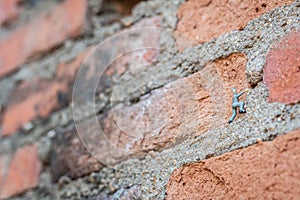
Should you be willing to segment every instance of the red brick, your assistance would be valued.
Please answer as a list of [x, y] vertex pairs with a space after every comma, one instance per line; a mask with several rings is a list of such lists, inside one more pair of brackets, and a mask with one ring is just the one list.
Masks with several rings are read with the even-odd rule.
[[[217, 128], [226, 125], [231, 113], [230, 104], [232, 97], [231, 87], [236, 87], [240, 91], [246, 88], [247, 84], [245, 71], [247, 58], [244, 54], [236, 53], [212, 63], [205, 67], [205, 71], [198, 72], [188, 77], [180, 79], [169, 84], [162, 88], [152, 91], [150, 95], [140, 99], [140, 101], [131, 105], [119, 104], [99, 115], [98, 119], [88, 119], [76, 124], [76, 129], [66, 133], [59, 138], [53, 151], [54, 155], [52, 159], [54, 176], [57, 177], [65, 173], [75, 178], [92, 172], [91, 170], [100, 169], [104, 165], [96, 164], [98, 160], [104, 164], [108, 164], [112, 165], [132, 157], [143, 157], [150, 150], [161, 150], [187, 138], [196, 136], [201, 134], [212, 128]], [[95, 157], [91, 157], [89, 153], [83, 151], [84, 147], [78, 138], [77, 133], [88, 149]], [[66, 167], [57, 168], [57, 162]], [[116, 86], [114, 89], [116, 93], [120, 88]], [[117, 74], [114, 72], [107, 75]], [[115, 150], [112, 146], [119, 148]], [[102, 132], [100, 129], [99, 124], [101, 125]], [[73, 137], [69, 136], [72, 132]], [[226, 101], [226, 107], [223, 105]]]
[[3, 117], [2, 130], [2, 135], [7, 136], [12, 134], [26, 123], [32, 120], [39, 118], [44, 118], [48, 117], [51, 112], [68, 104], [71, 96], [72, 90], [72, 84], [74, 80], [78, 68], [79, 68], [82, 61], [90, 50], [81, 53], [76, 59], [69, 63], [65, 63], [61, 64], [58, 67], [55, 79], [51, 80], [41, 80], [40, 78], [36, 78], [23, 83], [21, 86], [14, 91], [10, 98], [10, 101], [7, 107]]
[[[116, 35], [108, 40], [105, 41], [98, 46], [95, 50], [87, 59], [83, 68], [79, 72], [79, 74], [76, 78], [76, 82], [79, 84], [75, 84], [76, 89], [74, 95], [75, 96], [74, 101], [77, 104], [84, 104], [87, 100], [91, 100], [100, 91], [105, 93], [105, 91], [111, 89], [114, 83], [111, 77], [119, 77], [127, 71], [141, 66], [148, 65], [157, 59], [159, 54], [159, 38], [161, 29], [154, 28], [160, 26], [161, 20], [161, 16], [157, 16], [150, 18], [145, 18], [138, 23]], [[95, 86], [98, 86], [95, 92]], [[77, 95], [76, 91], [80, 91]]]
[[[250, 86], [247, 82], [246, 75], [245, 70], [246, 72], [247, 55], [240, 53], [234, 53], [227, 57], [218, 59], [214, 62], [214, 66], [217, 72], [217, 76], [221, 81], [221, 85], [211, 88], [212, 91], [215, 91], [211, 94], [215, 97], [212, 98], [217, 98], [222, 97], [218, 100], [219, 102], [215, 101], [214, 103], [217, 104], [219, 111], [224, 113], [223, 117], [219, 118], [220, 120], [222, 119], [221, 123], [226, 123], [231, 115], [232, 93], [232, 88], [236, 88], [238, 93], [246, 90]], [[246, 94], [239, 99], [245, 101]], [[237, 115], [237, 119], [242, 116], [244, 115]], [[218, 103], [222, 101], [222, 105]], [[218, 86], [221, 89], [217, 89]]]
[[5, 38], [2, 38], [0, 42], [0, 77], [18, 68], [19, 65], [23, 63], [31, 57], [39, 53], [49, 50], [62, 43], [65, 39], [78, 36], [83, 32], [84, 28], [87, 4], [86, 0], [67, 0], [54, 8], [50, 13], [37, 17], [37, 19], [15, 30]]
[[287, 104], [300, 102], [300, 31], [296, 32], [290, 32], [285, 36], [278, 42], [272, 46], [267, 55], [266, 62], [264, 69], [264, 74], [263, 79], [265, 83], [269, 89], [269, 102], [279, 102]]
[[[177, 30], [184, 35], [188, 36], [194, 40], [196, 40], [200, 43], [206, 42], [225, 33], [235, 30], [243, 29], [249, 21], [276, 7], [289, 4], [295, 1], [293, 0], [282, 1], [280, 0], [273, 0], [269, 1], [265, 0], [255, 0], [247, 1], [249, 0], [233, 1], [207, 0], [189, 0], [182, 4], [179, 9], [177, 14], [178, 18]], [[185, 44], [181, 43], [181, 46], [185, 47]]]
[[[75, 127], [72, 127], [65, 130], [64, 134], [58, 134], [54, 141], [52, 148], [51, 161], [51, 170], [52, 176], [54, 181], [58, 181], [59, 177], [63, 175], [66, 175], [72, 178], [81, 177], [81, 176], [89, 174], [94, 171], [98, 171], [105, 166], [97, 160], [87, 151], [85, 146], [82, 143], [76, 131]], [[93, 126], [87, 127], [90, 131], [94, 128]], [[97, 130], [94, 131], [97, 132]]]
[[[86, 54], [86, 52], [70, 64], [65, 64], [65, 67], [59, 67], [55, 80], [49, 81], [42, 81], [39, 79], [24, 83], [19, 89], [13, 93], [11, 100], [4, 114], [2, 128], [2, 135], [6, 136], [12, 134], [27, 122], [40, 117], [46, 117], [54, 110], [62, 107], [57, 97], [59, 93], [65, 94], [70, 97], [74, 79], [75, 73]], [[76, 98], [76, 103], [85, 103], [90, 95], [95, 95], [93, 89], [95, 82], [94, 80], [98, 80], [100, 72], [98, 71], [108, 57], [105, 55], [100, 59], [97, 54], [95, 58], [90, 59], [91, 66], [82, 70], [86, 70], [84, 76], [77, 77], [78, 87], [80, 87], [80, 92], [79, 97]], [[112, 73], [117, 73], [121, 74], [126, 71], [127, 65], [134, 66], [139, 63], [143, 63], [155, 60], [158, 55], [157, 50], [147, 50], [136, 51], [132, 54], [126, 54], [111, 65]], [[119, 44], [121, 49], [126, 48], [133, 49], [140, 48], [141, 43], [147, 46], [154, 47], [158, 46], [158, 33], [155, 29], [150, 40], [148, 33], [152, 33], [150, 29], [148, 32], [143, 31], [139, 32], [139, 36], [130, 38], [136, 42], [129, 42], [120, 36], [123, 43]], [[151, 27], [160, 25], [160, 17], [155, 17], [143, 20], [133, 28], [140, 28], [146, 26]], [[117, 53], [111, 50], [111, 42], [106, 47], [108, 52], [112, 52], [111, 57], [118, 57]], [[108, 78], [110, 82], [112, 74], [111, 75], [109, 70], [102, 76]], [[147, 55], [145, 60], [144, 57], [145, 52], [151, 52], [151, 55]], [[27, 113], [21, 116], [20, 113]], [[127, 36], [130, 35], [125, 33]]]
[[19, 194], [28, 189], [36, 187], [38, 182], [39, 176], [41, 169], [41, 164], [38, 157], [38, 150], [36, 145], [30, 145], [18, 150], [14, 155], [10, 164], [9, 169], [2, 186], [0, 190], [0, 199], [8, 198], [8, 197]]
[[[77, 75], [75, 87], [77, 92], [73, 93], [73, 100], [76, 105], [85, 103], [97, 94], [97, 92], [107, 94], [106, 91], [113, 89], [115, 82], [112, 77], [120, 77], [128, 70], [133, 70], [141, 66], [149, 66], [150, 63], [156, 60], [159, 53], [159, 43], [160, 29], [147, 29], [146, 31], [138, 28], [151, 27], [156, 27], [160, 26], [161, 17], [157, 17], [150, 18], [145, 18], [131, 28], [124, 31], [108, 41], [104, 41], [99, 48], [94, 50], [87, 59]], [[51, 166], [53, 177], [57, 180], [61, 175], [66, 174], [73, 178], [79, 177], [90, 173], [103, 167], [101, 163], [87, 151], [79, 139], [77, 133], [78, 127], [64, 132], [61, 136], [57, 136], [57, 140], [54, 146], [51, 162]], [[94, 123], [90, 118], [80, 123], [80, 132], [83, 131], [87, 137], [90, 133], [90, 138], [97, 143], [102, 140], [98, 133], [99, 130], [98, 123]], [[106, 143], [103, 147], [99, 148], [102, 152], [99, 158], [111, 158], [110, 163], [115, 163], [114, 157], [119, 161], [127, 158], [119, 155], [113, 155]], [[105, 112], [105, 114], [98, 116], [101, 123], [114, 123], [110, 112]], [[107, 127], [106, 132], [110, 128], [115, 132], [111, 135], [116, 138], [120, 131], [113, 126]], [[101, 74], [106, 65], [110, 66]], [[95, 85], [99, 84], [96, 92]], [[149, 47], [142, 50], [141, 47]], [[113, 142], [118, 141], [114, 138]], [[148, 49], [151, 47], [156, 49]], [[143, 103], [140, 107], [144, 105]]]
[[300, 199], [300, 132], [300, 128], [283, 136], [280, 136], [273, 141], [269, 142], [263, 142], [249, 147], [196, 163], [190, 164], [177, 169], [172, 174], [167, 185], [166, 199], [242, 199]]
[[1, 0], [0, 3], [0, 25], [4, 23], [12, 20], [16, 18], [18, 15], [20, 11], [20, 9], [19, 4], [20, 0]]
[[[208, 65], [205, 70], [201, 71], [190, 76], [176, 81], [169, 84], [162, 89], [153, 91], [148, 98], [130, 106], [122, 105], [115, 106], [111, 112], [107, 114], [104, 120], [100, 120], [100, 124], [104, 124], [102, 128], [105, 133], [109, 133], [111, 142], [120, 148], [125, 149], [131, 154], [135, 154], [139, 155], [150, 149], [160, 150], [171, 145], [176, 141], [180, 141], [186, 138], [199, 135], [207, 131], [211, 126], [215, 128], [226, 125], [231, 113], [231, 107], [232, 95], [231, 88], [234, 87], [241, 91], [247, 88], [247, 84], [245, 71], [247, 58], [244, 54], [237, 53], [224, 58], [217, 60], [213, 63]], [[221, 98], [219, 101], [215, 98]]]

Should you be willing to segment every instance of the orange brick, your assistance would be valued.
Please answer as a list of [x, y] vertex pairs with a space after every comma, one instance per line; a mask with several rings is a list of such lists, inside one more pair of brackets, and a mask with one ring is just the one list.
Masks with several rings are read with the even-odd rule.
[[[24, 83], [12, 93], [11, 99], [8, 105], [3, 117], [2, 130], [2, 135], [7, 136], [12, 134], [26, 123], [37, 118], [44, 118], [48, 117], [53, 110], [58, 109], [68, 104], [71, 95], [72, 87], [71, 87], [75, 77], [76, 72], [89, 50], [79, 55], [75, 60], [69, 63], [64, 63], [59, 65], [57, 72], [55, 80], [42, 80], [38, 78], [28, 81]], [[68, 99], [60, 99], [65, 97]]]
[[11, 20], [15, 19], [18, 15], [20, 11], [19, 5], [18, 4], [20, 0], [1, 0], [0, 3], [0, 25]]
[[37, 17], [37, 19], [19, 28], [0, 41], [0, 77], [18, 68], [19, 65], [23, 63], [29, 58], [39, 53], [44, 52], [62, 43], [65, 39], [79, 35], [83, 32], [87, 5], [87, 0], [67, 0], [63, 3], [55, 7], [50, 13]]
[[[178, 18], [177, 30], [182, 34], [200, 43], [203, 43], [221, 35], [234, 30], [238, 30], [242, 29], [246, 26], [248, 22], [260, 16], [264, 13], [281, 6], [291, 4], [295, 0], [288, 0], [284, 1], [278, 0], [253, 0], [249, 1], [247, 0], [231, 1], [209, 0], [190, 0], [183, 3], [178, 10], [177, 14]], [[186, 43], [178, 44], [180, 48], [185, 48], [187, 41], [184, 42]]]
[[[247, 86], [245, 70], [247, 61], [246, 54], [236, 53], [227, 57], [219, 59], [205, 67], [206, 71], [198, 72], [190, 76], [175, 81], [151, 92], [147, 98], [142, 98], [137, 102], [131, 105], [121, 104], [117, 104], [111, 109], [105, 110], [103, 114], [98, 115], [98, 123], [95, 123], [94, 118], [87, 119], [81, 122], [76, 124], [76, 128], [66, 131], [58, 136], [52, 151], [51, 162], [51, 168], [54, 179], [56, 180], [62, 175], [66, 174], [72, 178], [76, 178], [101, 169], [105, 163], [113, 165], [131, 157], [141, 157], [146, 155], [145, 152], [155, 149], [157, 151], [167, 148], [177, 142], [187, 138], [196, 136], [204, 133], [212, 127], [217, 128], [226, 124], [230, 115], [230, 104], [232, 96], [231, 87], [236, 87], [239, 91], [243, 91]], [[115, 62], [114, 67], [110, 68], [108, 73], [102, 75], [103, 80], [108, 80], [115, 75], [119, 74], [120, 68], [124, 68], [125, 63], [139, 63], [135, 56], [128, 55], [125, 62], [121, 59]], [[82, 88], [78, 94], [81, 97], [89, 87], [82, 87], [89, 84], [91, 78], [85, 78], [91, 74], [97, 74], [97, 70], [91, 67], [89, 72], [79, 81]], [[95, 66], [99, 66], [103, 59], [99, 59], [98, 53], [88, 59]], [[105, 83], [109, 86], [99, 84], [100, 92], [104, 92], [107, 88], [113, 85]], [[154, 50], [148, 50], [139, 57], [144, 61], [150, 57], [143, 56]], [[213, 112], [217, 108], [224, 108], [224, 105], [229, 107], [222, 112]], [[109, 139], [109, 142], [104, 142], [100, 146], [93, 141], [104, 141]], [[218, 101], [212, 101], [212, 90], [214, 96], [220, 97]], [[113, 145], [125, 151], [116, 151], [109, 145]], [[117, 84], [114, 88], [116, 93], [121, 90]], [[84, 149], [86, 145], [89, 151], [94, 155], [92, 156]], [[97, 159], [104, 164], [98, 164]], [[213, 80], [215, 76], [218, 80]], [[209, 85], [213, 85], [212, 89]]]
[[295, 31], [289, 33], [285, 36], [270, 49], [267, 55], [266, 62], [264, 69], [264, 74], [263, 78], [265, 83], [269, 89], [269, 102], [279, 102], [287, 104], [291, 104], [296, 103], [300, 101], [300, 31]]
[[171, 176], [167, 185], [165, 199], [169, 200], [178, 199], [189, 199], [193, 200], [206, 199], [262, 199], [300, 199], [300, 142], [300, 128], [285, 135], [277, 137], [274, 141], [264, 142], [245, 148], [231, 152], [199, 162], [189, 164], [175, 170]]
[[18, 150], [14, 155], [12, 160], [6, 177], [0, 190], [0, 199], [4, 199], [9, 197], [15, 195], [19, 194], [28, 189], [36, 187], [41, 169], [41, 164], [38, 157], [38, 150], [36, 145], [30, 145]]
[[[33, 119], [37, 116], [44, 117], [53, 109], [58, 106], [57, 97], [57, 93], [61, 91], [65, 91], [66, 89], [64, 85], [59, 83], [54, 83], [48, 86], [47, 84], [43, 84], [42, 88], [34, 94], [27, 94], [29, 95], [27, 99], [9, 107], [5, 113], [3, 121], [3, 135], [8, 135], [12, 133], [22, 126], [25, 123]], [[41, 84], [40, 80], [36, 80], [31, 82], [32, 84], [36, 83], [37, 84]], [[15, 92], [14, 96], [18, 94]]]

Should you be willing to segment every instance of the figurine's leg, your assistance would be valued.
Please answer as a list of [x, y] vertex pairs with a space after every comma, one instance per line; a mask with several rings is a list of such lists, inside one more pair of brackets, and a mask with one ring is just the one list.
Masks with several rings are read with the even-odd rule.
[[239, 103], [239, 113], [246, 113], [246, 110], [244, 108], [244, 102], [242, 101], [240, 102]]
[[237, 113], [236, 112], [236, 108], [232, 108], [232, 115], [229, 120], [228, 123], [231, 124], [229, 123], [233, 122], [234, 118], [235, 118]]

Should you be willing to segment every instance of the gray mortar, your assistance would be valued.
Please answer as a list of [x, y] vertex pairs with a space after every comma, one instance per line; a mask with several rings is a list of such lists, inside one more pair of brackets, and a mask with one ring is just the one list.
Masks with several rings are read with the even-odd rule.
[[[87, 196], [79, 196], [82, 186], [86, 192], [87, 187], [101, 186], [100, 194], [112, 194], [116, 191], [131, 187], [135, 185], [141, 185], [142, 189], [142, 199], [163, 199], [165, 194], [165, 187], [173, 170], [185, 164], [205, 159], [212, 156], [216, 156], [239, 148], [246, 147], [255, 143], [260, 140], [271, 140], [278, 135], [283, 134], [300, 127], [300, 108], [299, 104], [292, 106], [285, 105], [278, 103], [267, 103], [268, 91], [262, 81], [262, 71], [265, 61], [265, 56], [270, 46], [287, 32], [291, 30], [295, 30], [299, 28], [299, 9], [295, 6], [300, 4], [298, 0], [293, 5], [276, 9], [250, 22], [243, 31], [235, 31], [223, 35], [205, 44], [186, 49], [183, 53], [170, 57], [165, 58], [166, 63], [173, 63], [180, 67], [184, 73], [182, 76], [186, 76], [202, 69], [207, 62], [215, 60], [217, 58], [224, 57], [234, 52], [242, 52], [246, 53], [249, 59], [246, 72], [248, 76], [248, 82], [255, 86], [257, 85], [247, 96], [247, 114], [242, 118], [240, 118], [231, 125], [222, 129], [212, 130], [194, 139], [189, 139], [174, 147], [160, 152], [152, 152], [143, 160], [132, 159], [114, 166], [115, 171], [110, 168], [106, 168], [97, 173], [74, 181], [64, 186], [60, 193], [61, 198], [82, 198]], [[260, 37], [255, 37], [260, 29]], [[94, 180], [94, 184], [86, 180]], [[78, 180], [81, 184], [76, 184]]]
[[10, 79], [4, 79], [6, 80], [1, 80], [0, 83], [0, 89], [1, 93], [0, 100], [0, 113], [2, 112], [2, 108], [7, 102], [9, 98], [9, 96], [14, 89], [15, 87], [15, 82]]
[[[240, 31], [232, 31], [202, 45], [187, 48], [180, 54], [174, 43], [170, 30], [164, 30], [160, 39], [162, 52], [158, 64], [152, 66], [137, 74], [132, 75], [123, 82], [118, 83], [122, 89], [118, 90], [118, 97], [115, 95], [113, 101], [118, 102], [126, 101], [126, 97], [133, 95], [137, 98], [147, 93], [141, 87], [154, 81], [154, 85], [147, 85], [147, 89], [152, 90], [160, 87], [179, 78], [190, 75], [200, 70], [209, 62], [221, 57], [225, 57], [235, 52], [242, 52], [246, 54], [248, 58], [247, 66], [246, 68], [247, 80], [253, 87], [262, 80], [263, 67], [265, 63], [265, 57], [268, 50], [273, 43], [277, 41], [288, 31], [299, 29], [300, 16], [299, 2], [296, 1], [293, 5], [275, 9], [248, 23], [244, 30]], [[132, 94], [132, 88], [136, 88], [140, 84], [141, 89]], [[145, 8], [145, 2], [143, 2], [137, 9]], [[162, 27], [172, 27], [165, 24]], [[151, 8], [156, 7], [151, 4]], [[136, 11], [132, 13], [140, 13]], [[148, 13], [147, 8], [145, 13]]]
[[105, 101], [94, 104], [88, 103], [85, 105], [74, 107], [73, 112], [71, 107], [68, 107], [56, 112], [45, 122], [45, 120], [37, 120], [32, 123], [34, 128], [28, 131], [22, 130], [19, 131], [15, 134], [8, 138], [2, 138], [0, 141], [0, 155], [5, 154], [17, 149], [22, 146], [32, 143], [37, 142], [46, 143], [45, 138], [53, 137], [46, 134], [50, 131], [55, 131], [61, 127], [63, 127], [74, 121], [72, 112], [76, 113], [76, 121], [80, 122], [81, 121], [87, 118], [104, 109], [107, 104], [108, 98], [105, 103]]
[[79, 40], [68, 40], [59, 48], [51, 54], [49, 54], [36, 61], [21, 65], [19, 71], [7, 79], [15, 80], [15, 82], [19, 81], [23, 81], [31, 79], [34, 77], [38, 76], [44, 79], [50, 79], [54, 77], [57, 68], [60, 63], [68, 62], [73, 59], [79, 54], [85, 51], [89, 47], [97, 44], [106, 38], [114, 34], [120, 29], [120, 25], [117, 23], [106, 27], [102, 27], [102, 34], [97, 34], [97, 37], [90, 38], [86, 38]]
[[154, 1], [141, 2], [135, 7], [131, 15], [122, 19], [122, 23], [126, 26], [129, 26], [135, 23], [141, 19], [144, 18], [160, 15], [162, 16], [164, 20], [163, 19], [164, 24], [163, 27], [168, 28], [175, 29], [177, 20], [176, 16], [177, 10], [180, 4], [181, 4], [185, 1], [183, 0], [168, 1], [152, 0]]
[[220, 155], [233, 150], [255, 144], [259, 140], [271, 140], [275, 137], [295, 129], [300, 128], [300, 105], [289, 106], [278, 103], [267, 103], [268, 91], [264, 84], [260, 83], [247, 96], [247, 114], [243, 117], [238, 119], [231, 125], [222, 129], [213, 129], [194, 139], [189, 139], [178, 145], [160, 152], [150, 152], [144, 160], [131, 159], [117, 165], [113, 168], [105, 168], [99, 172], [90, 175], [73, 181], [68, 184], [64, 185], [59, 195], [63, 199], [77, 199], [86, 198], [87, 190], [91, 191], [95, 188], [99, 188], [99, 194], [114, 194], [114, 192], [137, 185], [141, 185], [142, 191], [142, 199], [164, 199], [166, 185], [173, 170], [187, 163], [195, 162], [201, 160], [214, 156]]
[[[20, 26], [29, 21], [36, 19], [36, 16], [45, 13], [49, 12], [57, 2], [61, 0], [38, 0], [40, 1], [35, 0], [34, 4], [32, 4], [27, 0], [23, 1], [24, 4], [21, 7], [21, 11], [17, 19], [12, 21], [8, 24], [1, 26], [0, 31], [0, 39], [1, 39], [7, 36], [14, 29]], [[34, 0], [31, 0], [31, 2], [34, 2]]]
[[[202, 69], [207, 62], [226, 56], [234, 52], [245, 52], [249, 58], [246, 71], [248, 82], [256, 86], [247, 96], [247, 114], [243, 117], [238, 119], [229, 126], [218, 130], [211, 130], [196, 138], [186, 140], [178, 145], [160, 152], [149, 152], [145, 159], [140, 160], [134, 159], [128, 160], [117, 165], [113, 169], [108, 167], [103, 169], [99, 172], [95, 172], [90, 175], [59, 186], [57, 185], [49, 186], [62, 199], [94, 199], [98, 196], [104, 196], [110, 199], [121, 197], [123, 193], [122, 191], [139, 185], [142, 190], [142, 199], [163, 199], [165, 194], [165, 187], [173, 170], [187, 163], [195, 162], [212, 156], [216, 156], [233, 150], [255, 144], [257, 140], [271, 140], [278, 135], [283, 134], [300, 127], [300, 108], [299, 104], [291, 106], [275, 103], [267, 103], [268, 90], [262, 82], [262, 72], [265, 61], [265, 56], [270, 46], [288, 31], [299, 29], [299, 20], [300, 12], [299, 5], [300, 1], [298, 0], [290, 6], [275, 9], [248, 23], [244, 30], [230, 32], [202, 45], [198, 45], [187, 49], [180, 54], [175, 48], [173, 53], [163, 54], [160, 58], [160, 63], [169, 66], [169, 75], [175, 75], [182, 77], [192, 74]], [[66, 125], [72, 121], [71, 107], [54, 113], [45, 127], [42, 121], [34, 122], [34, 128], [29, 135], [19, 135], [0, 142], [0, 152], [12, 151], [11, 146], [21, 146], [36, 141], [42, 141], [41, 137], [45, 137], [45, 133], [58, 127]], [[132, 15], [124, 19], [122, 23], [131, 25], [142, 18], [163, 14], [163, 26], [174, 29], [176, 24], [176, 12], [181, 1], [175, 2], [170, 1], [166, 2], [156, 0], [141, 3], [137, 6]], [[39, 188], [22, 195], [19, 199], [29, 198], [36, 199], [42, 197]], [[169, 37], [161, 39], [162, 46], [167, 49], [174, 49], [174, 41]], [[78, 108], [78, 112], [85, 111], [82, 115], [82, 119], [91, 116], [95, 111], [83, 108]], [[115, 24], [110, 26], [107, 30], [119, 30], [121, 25]], [[95, 35], [107, 36], [99, 30], [94, 30]], [[91, 39], [84, 42], [90, 44], [98, 39]], [[171, 78], [161, 84], [163, 85], [175, 80]], [[101, 105], [99, 110], [104, 109], [105, 105]], [[260, 37], [255, 37], [260, 30]], [[4, 150], [1, 144], [6, 144]], [[72, 44], [68, 50], [72, 50]], [[143, 95], [142, 91], [137, 95]]]
[[[118, 23], [114, 23], [105, 27], [100, 27], [95, 24], [93, 26], [97, 28], [93, 32], [94, 37], [90, 38], [84, 38], [80, 40], [70, 40], [65, 42], [63, 46], [56, 50], [51, 54], [45, 56], [40, 59], [21, 66], [19, 71], [11, 76], [2, 80], [3, 84], [6, 88], [7, 92], [2, 97], [0, 102], [4, 104], [7, 100], [7, 96], [14, 88], [6, 87], [7, 83], [9, 83], [14, 86], [18, 82], [26, 81], [33, 78], [33, 76], [39, 76], [45, 79], [52, 79], [59, 63], [69, 61], [89, 46], [98, 44], [106, 38], [114, 34], [121, 29], [121, 25]], [[7, 147], [11, 145], [1, 145], [2, 144], [11, 144], [15, 149], [26, 144], [39, 140], [40, 137], [49, 131], [68, 124], [73, 121], [72, 109], [70, 104], [70, 106], [59, 111], [53, 113], [45, 126], [45, 120], [37, 120], [33, 122], [34, 128], [29, 131], [25, 131], [26, 135], [21, 129], [21, 133], [13, 135], [10, 139], [3, 138], [0, 142], [0, 153], [9, 152], [11, 148]], [[74, 106], [75, 116], [79, 118], [75, 121], [79, 121], [92, 115], [104, 109], [107, 104], [108, 98], [109, 97], [105, 96], [96, 105], [87, 103], [87, 105], [79, 106]], [[158, 80], [162, 80], [160, 86], [164, 85], [168, 82], [176, 80], [179, 76], [179, 72], [176, 72], [177, 76], [172, 76], [173, 70], [168, 70], [166, 73], [161, 71], [162, 67], [158, 66], [159, 71], [152, 69], [150, 73], [156, 74]], [[175, 17], [176, 10], [177, 10], [180, 2], [174, 1], [173, 3], [165, 2], [166, 6], [160, 8], [166, 15]], [[164, 21], [162, 26], [175, 28], [176, 21], [173, 20], [172, 25], [166, 25], [168, 21]], [[154, 13], [149, 12], [149, 17], [157, 15]], [[142, 13], [142, 10], [136, 9], [135, 13]], [[148, 81], [140, 79], [141, 85]], [[151, 89], [160, 87], [156, 85], [152, 85]], [[141, 96], [145, 91], [141, 91], [138, 95]], [[126, 93], [127, 97], [131, 91], [127, 91]], [[154, 2], [149, 2], [150, 6]], [[171, 34], [166, 37], [170, 38]], [[158, 0], [157, 2], [154, 4], [158, 4]], [[172, 66], [168, 67], [172, 69]]]
[[[160, 38], [162, 53], [160, 57], [160, 62], [146, 70], [151, 70], [151, 77], [145, 72], [146, 76], [139, 75], [137, 76], [132, 76], [128, 82], [119, 84], [125, 86], [120, 94], [120, 98], [119, 101], [123, 101], [125, 96], [130, 96], [130, 89], [125, 88], [134, 88], [133, 84], [140, 85], [153, 81], [153, 79], [160, 80], [158, 85], [147, 87], [151, 90], [162, 86], [175, 80], [180, 77], [184, 77], [194, 73], [202, 69], [205, 65], [205, 64], [218, 58], [227, 56], [232, 53], [237, 52], [242, 52], [247, 54], [249, 60], [247, 63], [246, 73], [248, 82], [253, 86], [262, 80], [262, 73], [266, 54], [271, 45], [289, 31], [299, 29], [299, 17], [300, 13], [298, 7], [295, 6], [300, 3], [296, 2], [292, 5], [284, 8], [278, 8], [265, 14], [258, 18], [248, 23], [244, 30], [240, 31], [232, 31], [202, 45], [198, 45], [194, 47], [185, 49], [182, 53], [179, 53], [174, 43], [171, 32], [168, 30], [164, 30]], [[137, 97], [146, 93], [141, 90], [133, 94]], [[140, 8], [144, 8], [144, 3]], [[171, 26], [165, 25], [166, 28]], [[159, 69], [163, 66], [163, 70]], [[183, 34], [181, 37], [185, 37]]]
[[[202, 68], [207, 62], [212, 61], [218, 58], [227, 56], [232, 53], [237, 52], [243, 52], [247, 54], [248, 60], [246, 71], [247, 76], [247, 80], [251, 85], [255, 85], [262, 80], [263, 67], [265, 63], [265, 57], [268, 50], [273, 43], [277, 41], [287, 32], [294, 30], [299, 30], [300, 17], [299, 1], [297, 0], [292, 5], [275, 9], [249, 22], [243, 31], [234, 31], [225, 34], [202, 45], [199, 45], [192, 48], [188, 48], [180, 55], [174, 58], [178, 64], [186, 71], [186, 75], [188, 75], [202, 69]], [[194, 65], [196, 67], [189, 67]]]
[[[2, 113], [2, 107], [5, 107], [11, 93], [19, 82], [26, 81], [38, 76], [42, 79], [53, 79], [58, 65], [61, 63], [69, 61], [73, 59], [81, 52], [82, 52], [92, 45], [96, 45], [97, 44], [106, 38], [116, 33], [121, 27], [119, 23], [115, 23], [106, 27], [97, 27], [102, 30], [100, 35], [98, 34], [91, 38], [89, 37], [77, 40], [69, 40], [51, 54], [45, 56], [35, 61], [21, 65], [19, 70], [14, 74], [3, 79], [0, 82], [1, 95], [0, 100], [0, 110]], [[32, 130], [26, 131], [22, 130], [15, 134], [9, 138], [1, 138], [0, 143], [0, 154], [8, 153], [24, 145], [40, 140], [41, 135], [45, 137], [47, 132], [73, 122], [72, 109], [71, 104], [70, 106], [53, 113], [45, 126], [45, 120], [37, 120], [32, 123], [34, 127]], [[92, 115], [96, 112], [96, 113], [103, 109], [107, 103], [103, 100], [95, 105], [87, 103], [86, 105], [80, 106], [76, 106], [74, 112], [79, 113], [75, 116], [81, 118], [77, 120], [83, 119]], [[30, 18], [36, 12], [35, 9], [30, 14], [27, 10], [24, 14], [29, 15], [25, 18]], [[102, 19], [102, 16], [98, 17]]]
[[[5, 107], [11, 93], [19, 82], [26, 81], [38, 76], [42, 79], [50, 79], [54, 78], [56, 70], [60, 62], [61, 63], [68, 62], [75, 58], [78, 54], [82, 52], [92, 45], [96, 45], [106, 38], [116, 33], [121, 27], [119, 23], [115, 23], [105, 27], [98, 28], [103, 31], [95, 37], [89, 38], [89, 37], [77, 40], [68, 40], [60, 47], [52, 53], [32, 62], [21, 65], [19, 70], [14, 74], [3, 79], [0, 82], [1, 95], [0, 100], [0, 112], [2, 112], [2, 108]], [[24, 130], [19, 131], [10, 138], [1, 138], [0, 143], [0, 154], [8, 153], [20, 147], [29, 143], [32, 143], [41, 139], [40, 137], [45, 136], [47, 132], [69, 124], [73, 121], [72, 109], [72, 105], [53, 113], [45, 125], [45, 120], [36, 120], [32, 123], [34, 128], [28, 131]], [[88, 103], [85, 105], [74, 107], [74, 113], [80, 113], [75, 115], [79, 117], [79, 121], [92, 115], [104, 109], [107, 102], [107, 97], [105, 97], [95, 104]]]

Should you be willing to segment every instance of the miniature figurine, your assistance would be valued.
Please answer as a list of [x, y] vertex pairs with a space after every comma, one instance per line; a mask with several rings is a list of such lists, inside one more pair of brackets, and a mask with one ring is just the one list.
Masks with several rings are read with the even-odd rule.
[[232, 115], [229, 120], [228, 123], [230, 124], [235, 118], [237, 114], [237, 109], [239, 106], [239, 113], [246, 113], [246, 110], [244, 108], [244, 102], [242, 101], [239, 102], [239, 97], [243, 95], [245, 92], [245, 91], [238, 94], [236, 93], [236, 89], [234, 88], [232, 88], [233, 95], [232, 102]]

